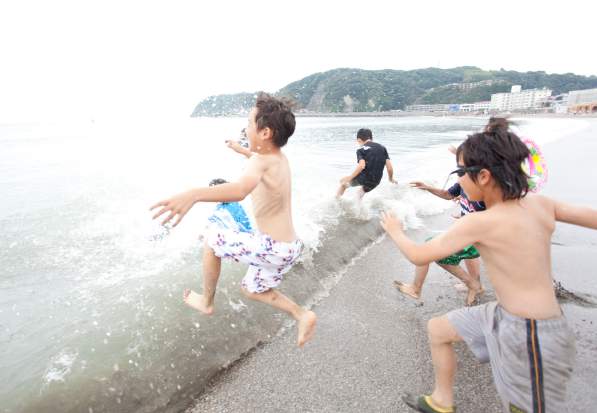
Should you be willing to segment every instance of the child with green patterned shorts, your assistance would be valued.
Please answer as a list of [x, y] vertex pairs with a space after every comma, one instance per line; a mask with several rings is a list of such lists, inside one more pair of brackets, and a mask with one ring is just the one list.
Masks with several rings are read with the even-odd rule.
[[[436, 261], [437, 264], [454, 276], [464, 282], [468, 289], [467, 297], [464, 303], [468, 306], [477, 303], [479, 296], [483, 291], [480, 281], [480, 271], [479, 254], [475, 247], [471, 245], [449, 256]], [[443, 199], [458, 199], [461, 209], [461, 217], [473, 212], [486, 210], [484, 202], [475, 202], [470, 200], [458, 182], [447, 190], [432, 187], [420, 182], [412, 182], [411, 186], [427, 191]], [[412, 298], [419, 299], [421, 295], [422, 288], [429, 270], [429, 263], [415, 267], [415, 276], [412, 284], [407, 284], [397, 280], [393, 282], [397, 289], [402, 293]], [[465, 260], [467, 270], [464, 270], [460, 265], [461, 260]]]

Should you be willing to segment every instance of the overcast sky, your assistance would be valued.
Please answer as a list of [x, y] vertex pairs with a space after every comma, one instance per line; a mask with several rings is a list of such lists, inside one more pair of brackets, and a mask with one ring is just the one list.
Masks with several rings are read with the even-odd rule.
[[259, 1], [104, 1], [16, 0], [1, 2], [0, 11], [0, 122], [61, 118], [101, 119], [115, 117], [187, 117], [200, 100], [212, 94], [264, 90], [273, 92], [289, 83], [314, 73], [340, 67], [371, 69], [407, 69], [472, 65], [486, 69], [543, 70], [549, 73], [567, 73], [597, 75], [597, 58], [594, 52], [597, 9], [595, 1], [408, 1]]

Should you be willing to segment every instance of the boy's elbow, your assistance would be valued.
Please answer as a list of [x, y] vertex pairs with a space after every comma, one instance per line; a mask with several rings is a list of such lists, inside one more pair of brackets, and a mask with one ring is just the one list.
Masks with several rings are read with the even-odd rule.
[[414, 257], [416, 258], [409, 259], [413, 265], [419, 266], [426, 265], [430, 263], [428, 260], [423, 259], [419, 257]]
[[423, 256], [423, 255], [416, 252], [409, 253], [411, 254], [406, 255], [407, 259], [413, 264], [417, 266], [420, 266], [428, 264], [431, 262]]

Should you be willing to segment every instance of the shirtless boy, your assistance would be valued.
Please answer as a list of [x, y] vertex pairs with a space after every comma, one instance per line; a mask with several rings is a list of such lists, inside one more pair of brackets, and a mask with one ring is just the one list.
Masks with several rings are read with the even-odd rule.
[[248, 264], [249, 268], [241, 283], [243, 292], [248, 298], [265, 303], [288, 313], [297, 320], [298, 328], [297, 344], [301, 347], [313, 337], [316, 323], [316, 314], [301, 307], [277, 290], [284, 273], [288, 272], [302, 251], [302, 242], [298, 239], [293, 226], [291, 206], [291, 172], [288, 160], [281, 150], [295, 130], [295, 118], [286, 102], [265, 94], [259, 94], [255, 106], [250, 112], [246, 132], [249, 142], [249, 149], [242, 148], [238, 143], [228, 142], [229, 147], [248, 157], [245, 173], [237, 181], [210, 187], [195, 188], [159, 202], [150, 209], [160, 208], [155, 215], [154, 219], [166, 214], [163, 224], [175, 218], [174, 227], [178, 224], [196, 202], [231, 202], [240, 201], [250, 194], [252, 201], [257, 230], [253, 232], [244, 232], [223, 228], [215, 228], [206, 235], [203, 257], [203, 294], [186, 289], [183, 294], [184, 302], [191, 307], [210, 316], [214, 311], [214, 298], [221, 267], [221, 258], [226, 257]]
[[406, 257], [416, 265], [422, 265], [449, 255], [468, 245], [474, 245], [479, 251], [485, 263], [489, 279], [495, 290], [498, 301], [457, 310], [428, 321], [428, 331], [435, 374], [435, 386], [431, 395], [417, 397], [406, 395], [403, 399], [411, 407], [421, 412], [454, 412], [453, 385], [456, 368], [456, 360], [453, 343], [463, 340], [478, 359], [491, 364], [495, 384], [505, 412], [525, 412], [566, 411], [566, 388], [572, 373], [575, 351], [574, 333], [569, 326], [556, 299], [552, 283], [550, 248], [556, 221], [597, 229], [597, 210], [565, 203], [542, 196], [529, 194], [527, 178], [520, 165], [528, 155], [528, 149], [509, 128], [506, 119], [491, 119], [484, 132], [472, 135], [459, 147], [457, 153], [459, 182], [471, 200], [485, 202], [487, 209], [461, 218], [446, 232], [419, 246], [406, 236], [398, 219], [389, 214], [382, 215], [382, 225]]

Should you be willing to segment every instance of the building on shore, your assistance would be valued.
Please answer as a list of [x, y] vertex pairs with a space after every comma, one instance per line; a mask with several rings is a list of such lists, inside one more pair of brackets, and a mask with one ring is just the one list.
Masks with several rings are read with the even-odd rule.
[[562, 94], [548, 97], [544, 103], [543, 110], [547, 113], [564, 114], [568, 112], [568, 93], [564, 93]]
[[485, 113], [489, 110], [491, 106], [491, 102], [489, 100], [484, 102], [466, 103], [461, 103], [460, 106], [460, 112], [481, 112]]
[[406, 106], [406, 111], [411, 112], [448, 112], [450, 108], [451, 104], [421, 104], [417, 105], [410, 105]]
[[551, 96], [552, 92], [551, 90], [546, 88], [538, 89], [532, 89], [522, 90], [520, 85], [513, 85], [510, 93], [499, 93], [491, 95], [491, 110], [502, 111], [512, 111], [534, 109], [538, 109], [544, 106], [547, 99]]
[[404, 109], [408, 112], [431, 112], [454, 113], [486, 113], [490, 110], [491, 101], [482, 101], [480, 102], [453, 104], [431, 104], [409, 105]]
[[574, 91], [570, 91], [568, 95], [568, 111], [572, 113], [597, 113], [597, 88], [593, 89], [579, 90]]

